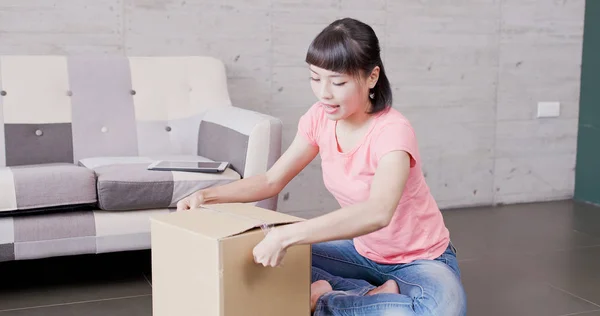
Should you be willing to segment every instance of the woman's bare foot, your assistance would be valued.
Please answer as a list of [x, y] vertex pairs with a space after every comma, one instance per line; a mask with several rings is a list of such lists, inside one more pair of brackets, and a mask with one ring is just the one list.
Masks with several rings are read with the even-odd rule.
[[400, 292], [397, 283], [393, 280], [389, 280], [385, 282], [385, 283], [378, 287], [366, 293], [367, 296], [372, 295], [384, 293], [395, 294], [399, 294]]
[[333, 290], [331, 286], [327, 281], [323, 280], [319, 280], [311, 284], [311, 296], [310, 300], [311, 314], [315, 310], [318, 299], [323, 295], [328, 292], [334, 291]]

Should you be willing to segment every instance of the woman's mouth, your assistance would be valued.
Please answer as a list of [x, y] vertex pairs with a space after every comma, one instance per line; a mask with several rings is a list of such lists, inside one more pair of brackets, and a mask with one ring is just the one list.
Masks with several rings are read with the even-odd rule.
[[322, 105], [326, 113], [331, 114], [337, 112], [340, 106], [338, 105], [334, 105], [322, 103]]

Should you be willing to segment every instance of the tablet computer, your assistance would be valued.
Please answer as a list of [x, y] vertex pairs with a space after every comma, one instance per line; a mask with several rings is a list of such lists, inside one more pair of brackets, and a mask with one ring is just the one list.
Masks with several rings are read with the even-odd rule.
[[205, 162], [183, 161], [169, 161], [161, 160], [153, 163], [148, 166], [148, 170], [175, 171], [199, 172], [210, 173], [219, 173], [224, 172], [227, 167], [229, 166], [229, 162]]

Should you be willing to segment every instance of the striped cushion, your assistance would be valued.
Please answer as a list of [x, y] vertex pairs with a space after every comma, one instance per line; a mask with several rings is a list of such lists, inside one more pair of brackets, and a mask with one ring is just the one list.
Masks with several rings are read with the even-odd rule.
[[149, 217], [170, 212], [170, 209], [155, 209], [118, 212], [95, 210], [77, 212], [55, 213], [36, 215], [23, 215], [15, 217], [0, 217], [0, 261], [6, 261], [32, 259], [66, 255], [103, 253], [117, 251], [150, 249], [150, 226]]
[[92, 204], [96, 202], [96, 183], [93, 171], [76, 165], [65, 163], [34, 165], [0, 168], [0, 214], [18, 210], [27, 210], [59, 206], [83, 204]]
[[[147, 166], [155, 160], [147, 157], [111, 157], [84, 159], [80, 163], [94, 171], [97, 177], [98, 205], [100, 209], [115, 211], [175, 207], [179, 200], [200, 189], [216, 185], [225, 184], [240, 179], [240, 175], [230, 168], [220, 174], [168, 171], [153, 171], [147, 170]], [[207, 161], [208, 159], [196, 156], [180, 157], [176, 160], [199, 161]]]

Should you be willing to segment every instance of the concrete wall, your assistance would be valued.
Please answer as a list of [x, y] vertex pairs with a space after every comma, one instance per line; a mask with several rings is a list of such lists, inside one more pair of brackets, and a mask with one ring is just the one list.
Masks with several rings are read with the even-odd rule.
[[[258, 110], [280, 117], [286, 123], [284, 146], [289, 144], [295, 132], [298, 117], [315, 101], [310, 89], [307, 70], [303, 60], [309, 42], [322, 28], [336, 18], [350, 16], [372, 24], [382, 43], [386, 65], [394, 89], [395, 105], [411, 119], [417, 131], [429, 185], [442, 207], [533, 201], [568, 198], [573, 196], [582, 38], [585, 0], [359, 0], [227, 0], [223, 1], [171, 0], [0, 0], [0, 54], [82, 54], [175, 55], [198, 54], [219, 56], [227, 65], [232, 98], [236, 106]], [[334, 209], [338, 206], [322, 185], [318, 159], [288, 186], [281, 195], [280, 210], [310, 217]], [[560, 118], [536, 119], [537, 101], [560, 101], [562, 106]]]

